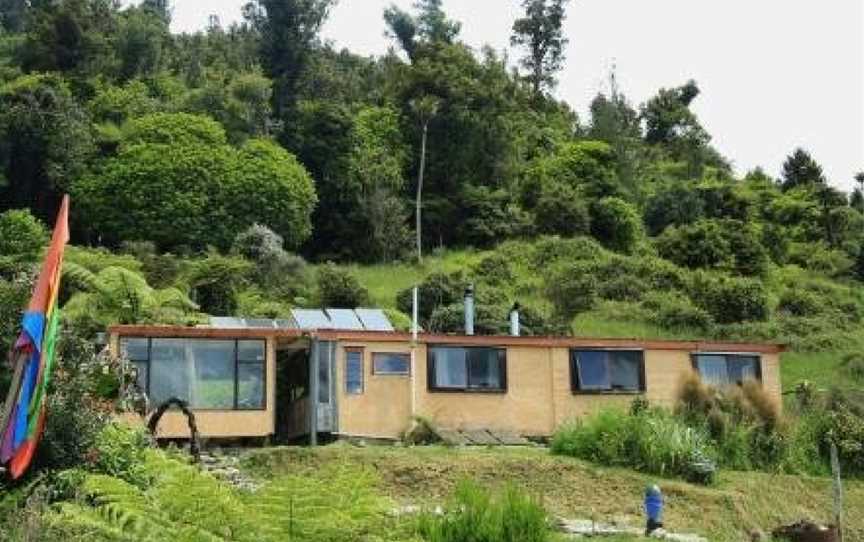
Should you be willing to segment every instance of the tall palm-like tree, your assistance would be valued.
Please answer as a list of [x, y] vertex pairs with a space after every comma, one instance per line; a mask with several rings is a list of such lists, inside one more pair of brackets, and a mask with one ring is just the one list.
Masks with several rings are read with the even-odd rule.
[[424, 180], [427, 150], [428, 127], [430, 122], [437, 114], [440, 104], [440, 100], [432, 96], [427, 95], [412, 101], [411, 104], [412, 109], [419, 119], [422, 125], [421, 158], [418, 179], [416, 197], [416, 239], [418, 263], [422, 263], [422, 195]]

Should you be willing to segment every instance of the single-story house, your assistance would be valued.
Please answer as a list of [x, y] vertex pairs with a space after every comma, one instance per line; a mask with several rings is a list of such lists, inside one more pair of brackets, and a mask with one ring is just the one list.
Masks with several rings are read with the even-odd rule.
[[[188, 401], [195, 412], [200, 434], [209, 438], [267, 437], [294, 438], [324, 434], [340, 437], [397, 439], [419, 415], [439, 427], [454, 430], [493, 430], [530, 437], [549, 437], [561, 423], [609, 404], [626, 404], [641, 396], [655, 404], [673, 406], [680, 379], [694, 369], [710, 384], [725, 385], [756, 378], [779, 403], [781, 391], [779, 360], [781, 345], [725, 342], [518, 336], [518, 328], [508, 336], [451, 335], [395, 332], [379, 310], [330, 310], [322, 311], [295, 311], [295, 319], [274, 321], [217, 319], [207, 327], [114, 326], [109, 329], [109, 346], [137, 367], [138, 383], [154, 407], [173, 396]], [[184, 416], [169, 411], [160, 425], [159, 437], [182, 438], [189, 435]]]

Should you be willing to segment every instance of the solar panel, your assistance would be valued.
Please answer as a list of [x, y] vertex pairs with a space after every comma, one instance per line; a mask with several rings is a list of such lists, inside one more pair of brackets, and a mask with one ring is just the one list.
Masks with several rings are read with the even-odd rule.
[[326, 312], [330, 319], [332, 328], [340, 330], [355, 330], [360, 331], [364, 330], [364, 327], [354, 310], [348, 309], [327, 308]]
[[292, 309], [292, 315], [297, 324], [298, 328], [306, 330], [323, 329], [333, 329], [330, 320], [322, 310], [314, 309]]
[[366, 330], [373, 331], [393, 332], [395, 329], [382, 309], [371, 309], [357, 308], [355, 312]]
[[292, 319], [277, 319], [275, 322], [277, 328], [282, 329], [297, 329], [297, 323]]
[[210, 317], [210, 327], [222, 329], [242, 329], [246, 327], [246, 324], [244, 320], [240, 318], [230, 317]]
[[262, 329], [271, 329], [276, 327], [275, 320], [269, 319], [261, 319], [251, 318], [245, 320], [246, 326], [247, 328]]

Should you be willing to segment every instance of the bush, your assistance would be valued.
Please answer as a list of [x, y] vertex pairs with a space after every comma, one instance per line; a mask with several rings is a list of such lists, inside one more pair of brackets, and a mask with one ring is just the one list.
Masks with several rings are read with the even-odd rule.
[[31, 214], [29, 210], [10, 210], [0, 214], [0, 264], [17, 262], [33, 262], [37, 260], [47, 244], [49, 237], [47, 229], [40, 221]]
[[608, 253], [597, 241], [588, 237], [579, 237], [571, 239], [563, 239], [559, 237], [540, 237], [533, 246], [533, 256], [530, 260], [536, 270], [544, 270], [557, 262], [593, 261], [602, 257]]
[[631, 205], [623, 200], [616, 198], [604, 198], [593, 204], [591, 208], [591, 232], [603, 245], [612, 250], [624, 253], [631, 253], [644, 235], [641, 218], [637, 210]]
[[462, 482], [457, 488], [454, 496], [441, 515], [427, 513], [420, 517], [419, 530], [422, 538], [428, 542], [543, 542], [550, 540], [552, 533], [546, 512], [537, 500], [527, 496], [513, 486], [508, 486], [501, 494], [494, 496], [474, 483]]
[[653, 474], [668, 476], [680, 476], [690, 481], [709, 484], [714, 479], [716, 453], [711, 444], [710, 437], [704, 429], [689, 426], [680, 419], [661, 409], [640, 409], [631, 415], [621, 410], [605, 409], [595, 414], [568, 424], [556, 431], [552, 443], [552, 450], [555, 454], [571, 456], [600, 463], [606, 465], [627, 467]]
[[566, 237], [571, 237], [588, 234], [590, 230], [590, 213], [579, 192], [570, 186], [559, 182], [554, 182], [543, 188], [540, 197], [534, 210], [535, 216], [534, 222], [538, 232], [544, 234], [560, 235]]
[[[462, 301], [467, 283], [466, 277], [460, 273], [445, 274], [441, 273], [431, 273], [419, 286], [419, 317], [422, 325], [426, 326], [436, 309], [440, 307], [451, 305]], [[405, 314], [413, 314], [413, 288], [407, 288], [397, 294], [397, 308]]]
[[784, 291], [780, 298], [777, 310], [794, 316], [805, 317], [818, 315], [822, 313], [823, 300], [813, 292], [798, 288], [789, 288]]
[[346, 270], [341, 268], [331, 262], [321, 266], [318, 270], [317, 281], [319, 302], [322, 307], [343, 308], [354, 308], [366, 306], [369, 302], [369, 294], [356, 277]]
[[265, 226], [259, 224], [255, 224], [237, 236], [232, 246], [232, 252], [256, 264], [254, 275], [257, 282], [264, 287], [283, 291], [290, 294], [297, 294], [304, 289], [306, 281], [306, 262], [302, 257], [285, 251], [283, 238]]
[[644, 299], [643, 306], [651, 311], [651, 319], [654, 324], [667, 329], [691, 329], [705, 332], [713, 328], [714, 322], [713, 318], [709, 312], [695, 305], [686, 297], [679, 294], [668, 292], [653, 292]]
[[753, 279], [722, 276], [713, 276], [703, 273], [697, 273], [691, 279], [689, 286], [689, 295], [695, 304], [709, 312], [718, 323], [723, 324], [750, 321], [767, 321], [769, 315], [768, 296], [763, 282]]
[[657, 249], [662, 257], [682, 266], [694, 269], [724, 269], [744, 275], [761, 275], [766, 271], [768, 262], [767, 252], [762, 245], [756, 230], [742, 222], [734, 220], [702, 220], [694, 224], [668, 228], [656, 240]]
[[846, 374], [856, 381], [860, 382], [864, 381], [864, 355], [857, 352], [856, 352], [845, 355], [841, 365]]
[[598, 285], [595, 276], [587, 270], [583, 262], [555, 267], [546, 277], [545, 291], [546, 297], [551, 301], [559, 314], [565, 317], [572, 317], [579, 313], [589, 310], [597, 303]]
[[516, 277], [511, 264], [510, 259], [502, 254], [494, 253], [480, 261], [473, 269], [473, 275], [481, 279], [485, 283], [497, 287], [504, 287], [511, 286], [515, 281]]
[[144, 428], [133, 428], [114, 422], [104, 427], [96, 437], [93, 450], [90, 454], [90, 468], [96, 472], [118, 478], [140, 488], [145, 489], [149, 484], [151, 475], [147, 471], [144, 465], [146, 448], [150, 445], [150, 439]]

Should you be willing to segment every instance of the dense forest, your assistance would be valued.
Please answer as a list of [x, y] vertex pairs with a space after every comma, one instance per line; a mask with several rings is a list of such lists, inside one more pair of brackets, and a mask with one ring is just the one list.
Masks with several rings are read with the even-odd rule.
[[[93, 332], [113, 321], [192, 321], [204, 313], [278, 316], [294, 305], [375, 303], [406, 312], [405, 295], [371, 296], [344, 265], [415, 263], [408, 275], [424, 284], [424, 324], [447, 331], [458, 325], [459, 291], [469, 279], [488, 283], [479, 301], [493, 333], [510, 303], [526, 300], [527, 319], [538, 332], [572, 332], [572, 317], [599, 308], [636, 315], [670, 332], [786, 341], [808, 349], [841, 345], [836, 333], [854, 330], [864, 309], [856, 281], [864, 277], [864, 192], [839, 192], [806, 149], [791, 149], [778, 180], [758, 168], [740, 177], [690, 108], [701, 92], [695, 80], [660, 90], [643, 105], [631, 104], [610, 73], [608, 91], [595, 96], [586, 119], [555, 97], [556, 77], [565, 66], [567, 0], [523, 0], [524, 13], [508, 31], [519, 58], [513, 59], [488, 47], [476, 51], [460, 40], [461, 23], [448, 17], [441, 0], [419, 0], [409, 12], [393, 6], [382, 12], [393, 45], [385, 56], [365, 57], [335, 48], [318, 36], [334, 0], [256, 1], [244, 6], [242, 22], [225, 28], [213, 17], [206, 31], [173, 35], [169, 1], [149, 0], [125, 9], [112, 0], [1, 0], [0, 7], [0, 269], [7, 298], [22, 288], [63, 193], [72, 194], [73, 247], [66, 270], [66, 316]], [[462, 252], [491, 254], [461, 269], [432, 270], [423, 260]], [[307, 260], [319, 265], [314, 283]]]

